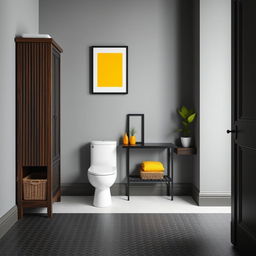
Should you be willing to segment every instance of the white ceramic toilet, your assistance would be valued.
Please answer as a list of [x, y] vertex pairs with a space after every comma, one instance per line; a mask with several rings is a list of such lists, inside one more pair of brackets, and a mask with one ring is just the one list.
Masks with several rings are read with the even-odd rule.
[[97, 207], [106, 207], [110, 206], [112, 202], [111, 199], [110, 187], [114, 184], [117, 175], [116, 162], [116, 141], [92, 141], [90, 146], [91, 160], [91, 165], [88, 171], [88, 178], [90, 183], [95, 187], [95, 191], [93, 204]]

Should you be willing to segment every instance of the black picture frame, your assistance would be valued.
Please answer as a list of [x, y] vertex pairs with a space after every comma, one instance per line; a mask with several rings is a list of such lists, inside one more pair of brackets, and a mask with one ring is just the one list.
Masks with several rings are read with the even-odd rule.
[[141, 141], [137, 141], [136, 144], [144, 144], [145, 140], [143, 139], [145, 139], [144, 128], [144, 114], [127, 114], [127, 126], [126, 131], [127, 129], [127, 134], [129, 134], [130, 128], [130, 117], [136, 116], [140, 116], [141, 118]]
[[[90, 49], [90, 64], [91, 62], [90, 69], [91, 67], [90, 76], [91, 76], [90, 81], [90, 93], [93, 94], [111, 94], [124, 95], [128, 94], [128, 46], [91, 46]], [[123, 92], [96, 92], [95, 89], [94, 82], [95, 84], [94, 73], [94, 49], [98, 49], [96, 48], [124, 48], [126, 52], [126, 61], [125, 59], [126, 67], [126, 80], [125, 91]]]

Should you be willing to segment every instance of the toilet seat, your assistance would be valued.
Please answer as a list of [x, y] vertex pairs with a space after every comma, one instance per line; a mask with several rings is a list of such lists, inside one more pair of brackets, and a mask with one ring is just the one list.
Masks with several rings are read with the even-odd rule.
[[99, 166], [93, 165], [95, 166], [91, 166], [88, 170], [88, 173], [92, 175], [99, 176], [103, 176], [112, 175], [116, 173], [116, 167], [108, 166], [103, 166], [105, 165]]

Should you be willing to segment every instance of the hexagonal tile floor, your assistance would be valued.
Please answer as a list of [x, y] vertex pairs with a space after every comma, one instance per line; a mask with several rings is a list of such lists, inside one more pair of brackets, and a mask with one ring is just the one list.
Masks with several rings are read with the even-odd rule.
[[43, 215], [28, 215], [16, 223], [13, 227], [0, 241], [0, 255], [20, 256], [24, 255], [28, 256], [33, 255], [58, 255], [65, 256], [78, 255], [121, 256], [130, 255], [134, 256], [138, 255], [157, 256], [163, 255], [178, 256], [230, 256], [238, 255], [230, 243], [230, 214], [55, 214], [51, 220]]

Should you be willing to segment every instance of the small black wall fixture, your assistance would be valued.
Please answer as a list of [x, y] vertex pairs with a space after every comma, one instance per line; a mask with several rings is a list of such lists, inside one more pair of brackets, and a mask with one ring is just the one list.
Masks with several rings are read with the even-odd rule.
[[141, 141], [137, 141], [136, 144], [144, 144], [144, 114], [127, 114], [127, 134], [129, 134], [130, 128], [130, 119], [131, 117], [135, 117], [137, 116], [141, 117]]

